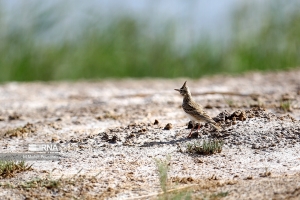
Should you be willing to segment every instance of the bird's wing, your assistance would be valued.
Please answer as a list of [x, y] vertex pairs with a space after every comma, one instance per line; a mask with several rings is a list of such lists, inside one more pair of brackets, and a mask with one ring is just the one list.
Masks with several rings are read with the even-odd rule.
[[200, 121], [203, 121], [214, 124], [217, 123], [204, 111], [202, 106], [193, 101], [191, 101], [183, 107], [184, 111], [190, 115], [192, 115], [192, 116]]

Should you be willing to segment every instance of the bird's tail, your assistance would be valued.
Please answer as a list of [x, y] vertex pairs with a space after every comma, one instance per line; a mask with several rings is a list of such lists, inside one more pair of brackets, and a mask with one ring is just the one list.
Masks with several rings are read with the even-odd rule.
[[216, 124], [211, 124], [213, 127], [219, 131], [223, 130], [224, 129]]

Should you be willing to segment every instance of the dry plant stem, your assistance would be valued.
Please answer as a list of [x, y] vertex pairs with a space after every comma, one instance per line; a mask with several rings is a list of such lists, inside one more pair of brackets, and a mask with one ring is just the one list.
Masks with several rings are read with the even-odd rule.
[[197, 184], [190, 184], [192, 185], [184, 186], [168, 190], [165, 193], [163, 192], [154, 193], [142, 196], [130, 198], [127, 199], [129, 200], [140, 199], [144, 199], [149, 197], [162, 195], [165, 194], [172, 192], [173, 192], [186, 189], [192, 187], [197, 186]]

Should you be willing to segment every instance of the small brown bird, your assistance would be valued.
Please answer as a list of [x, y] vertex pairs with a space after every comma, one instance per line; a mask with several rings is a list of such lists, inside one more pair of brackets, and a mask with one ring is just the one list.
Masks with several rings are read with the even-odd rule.
[[[185, 82], [181, 88], [179, 89], [175, 89], [175, 90], [180, 92], [180, 94], [184, 97], [183, 100], [182, 107], [185, 112], [191, 120], [193, 123], [193, 127], [188, 137], [191, 137], [192, 132], [194, 129], [194, 123], [197, 122], [205, 122], [210, 124], [215, 128], [218, 130], [222, 130], [221, 129], [216, 123], [203, 109], [203, 107], [195, 102], [192, 97], [189, 89], [187, 85], [186, 87], [186, 80]], [[200, 123], [197, 130], [198, 131], [200, 127]]]

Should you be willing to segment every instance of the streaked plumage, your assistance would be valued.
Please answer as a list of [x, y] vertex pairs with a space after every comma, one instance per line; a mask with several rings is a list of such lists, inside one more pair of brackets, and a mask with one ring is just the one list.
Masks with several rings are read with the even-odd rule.
[[[216, 122], [204, 111], [202, 106], [194, 101], [192, 97], [189, 89], [185, 82], [181, 88], [179, 89], [175, 89], [175, 90], [180, 92], [180, 94], [184, 97], [183, 100], [182, 107], [185, 112], [193, 122], [205, 122], [210, 124], [219, 131], [221, 128], [217, 126]], [[188, 137], [190, 137], [193, 130], [194, 130], [194, 126], [193, 128]], [[199, 125], [198, 130], [200, 127]]]

